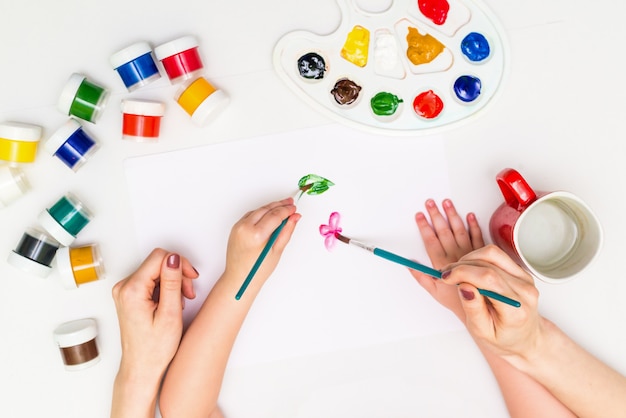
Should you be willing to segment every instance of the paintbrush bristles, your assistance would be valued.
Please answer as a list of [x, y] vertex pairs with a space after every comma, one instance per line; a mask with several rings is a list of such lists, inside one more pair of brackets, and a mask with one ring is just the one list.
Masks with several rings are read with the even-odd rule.
[[338, 240], [347, 244], [350, 244], [350, 239], [336, 232], [335, 235], [335, 236]]

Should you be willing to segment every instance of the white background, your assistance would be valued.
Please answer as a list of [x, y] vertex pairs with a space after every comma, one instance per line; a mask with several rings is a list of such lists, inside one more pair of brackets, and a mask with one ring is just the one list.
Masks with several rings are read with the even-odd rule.
[[[272, 69], [271, 56], [274, 43], [286, 32], [302, 28], [323, 34], [332, 32], [341, 20], [334, 0], [304, 1], [179, 1], [175, 3], [152, 1], [0, 1], [0, 55], [3, 63], [0, 82], [0, 120], [15, 120], [42, 125], [47, 136], [66, 120], [55, 107], [61, 87], [72, 72], [83, 72], [112, 90], [111, 102], [100, 123], [85, 128], [100, 140], [103, 148], [76, 174], [41, 150], [36, 163], [25, 168], [33, 191], [0, 213], [0, 254], [8, 254], [38, 213], [68, 191], [76, 192], [97, 215], [80, 236], [80, 242], [100, 242], [105, 260], [108, 278], [72, 292], [64, 291], [55, 280], [39, 280], [14, 269], [0, 258], [0, 373], [2, 416], [108, 417], [111, 389], [120, 356], [118, 326], [109, 288], [131, 272], [146, 255], [137, 243], [123, 165], [126, 158], [329, 124], [329, 120], [309, 108], [283, 85]], [[622, 159], [626, 152], [623, 129], [623, 69], [620, 64], [626, 28], [622, 21], [626, 7], [615, 1], [488, 1], [489, 6], [501, 20], [510, 44], [511, 68], [497, 103], [472, 123], [440, 135], [448, 165], [437, 176], [450, 179], [450, 194], [461, 211], [475, 211], [484, 228], [501, 198], [493, 177], [504, 167], [516, 167], [537, 190], [564, 189], [579, 195], [595, 210], [605, 229], [605, 243], [599, 258], [582, 276], [560, 287], [538, 283], [541, 292], [540, 309], [592, 353], [626, 374], [626, 335], [624, 328], [626, 286], [622, 269], [625, 201], [622, 195], [626, 172]], [[467, 334], [461, 331], [227, 370], [221, 402], [228, 417], [501, 417], [507, 414], [493, 377]], [[154, 46], [189, 33], [199, 37], [207, 68], [207, 77], [231, 96], [231, 103], [221, 116], [206, 128], [196, 128], [172, 100], [173, 89], [164, 78], [143, 92], [168, 104], [159, 144], [126, 143], [120, 140], [118, 102], [128, 95], [108, 62], [109, 55], [134, 41], [147, 40]], [[88, 316], [98, 318], [102, 363], [80, 373], [64, 372], [51, 332], [61, 322]], [[174, 190], [163, 190], [163, 199], [185, 199]], [[448, 315], [444, 310], [432, 302], [432, 315]]]

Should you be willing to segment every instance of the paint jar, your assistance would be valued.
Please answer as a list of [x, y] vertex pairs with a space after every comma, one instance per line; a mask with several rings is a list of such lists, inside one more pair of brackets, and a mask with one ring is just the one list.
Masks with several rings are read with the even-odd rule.
[[99, 362], [100, 358], [98, 348], [96, 343], [97, 331], [97, 325], [95, 319], [87, 318], [64, 323], [58, 326], [54, 331], [54, 340], [60, 351], [64, 365], [65, 370], [70, 371], [76, 371], [88, 368]]
[[200, 77], [183, 85], [175, 97], [176, 102], [190, 115], [193, 122], [200, 126], [202, 126], [214, 117], [226, 106], [229, 101], [229, 97], [221, 90], [217, 89], [212, 85], [203, 77]]
[[127, 140], [144, 141], [156, 140], [160, 132], [160, 123], [165, 111], [165, 107], [163, 103], [153, 101], [141, 100], [123, 100], [121, 106], [123, 115], [122, 132], [122, 138]]
[[59, 243], [42, 231], [37, 228], [28, 228], [24, 233], [14, 250], [9, 254], [8, 263], [21, 270], [44, 278], [48, 276], [52, 269], [51, 264], [59, 247]]
[[73, 289], [84, 284], [104, 278], [104, 266], [98, 244], [90, 244], [77, 247], [62, 247], [57, 252], [55, 260], [57, 273], [64, 287], [68, 289]]
[[0, 168], [0, 209], [8, 206], [24, 194], [30, 189], [30, 185], [27, 180], [25, 174], [21, 169], [17, 167], [4, 166]]
[[45, 210], [39, 215], [38, 220], [44, 229], [55, 239], [64, 246], [69, 246], [75, 239], [77, 235], [89, 222], [93, 217], [91, 213], [75, 195], [68, 193], [51, 207]]
[[58, 107], [60, 111], [67, 115], [73, 116], [94, 123], [99, 119], [108, 99], [108, 93], [106, 89], [87, 80], [84, 75], [73, 73], [66, 83], [63, 89], [58, 102]]
[[5, 122], [0, 124], [0, 160], [4, 160], [10, 163], [31, 163], [35, 161], [39, 142], [42, 135], [42, 129], [40, 126], [17, 122]]
[[197, 77], [203, 70], [203, 64], [198, 49], [198, 42], [196, 38], [192, 36], [185, 36], [158, 46], [154, 49], [155, 56], [162, 64], [169, 79], [172, 84], [176, 84]]
[[152, 47], [146, 42], [137, 42], [117, 52], [110, 57], [110, 62], [113, 68], [117, 71], [128, 91], [131, 92], [156, 80], [161, 77], [155, 61], [152, 55]]
[[50, 154], [55, 156], [71, 169], [76, 172], [92, 155], [99, 147], [95, 140], [88, 135], [77, 120], [73, 119], [69, 119], [66, 123], [57, 130], [45, 143], [45, 148]]

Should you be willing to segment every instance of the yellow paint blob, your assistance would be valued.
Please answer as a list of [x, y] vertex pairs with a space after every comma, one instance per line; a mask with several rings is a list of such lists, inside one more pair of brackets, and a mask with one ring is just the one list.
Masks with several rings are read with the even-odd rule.
[[410, 27], [408, 29], [408, 34], [406, 38], [408, 43], [407, 56], [411, 63], [415, 65], [426, 64], [432, 62], [445, 48], [445, 46], [435, 38], [429, 34], [421, 35], [416, 28]]
[[81, 285], [93, 281], [98, 280], [101, 274], [102, 268], [99, 253], [96, 247], [92, 246], [82, 246], [84, 247], [71, 248], [69, 252], [70, 260], [74, 277], [77, 285]]
[[0, 160], [22, 163], [29, 163], [35, 161], [38, 145], [38, 141], [27, 141], [13, 140], [4, 138], [0, 138]]
[[360, 67], [364, 67], [367, 63], [368, 59], [368, 54], [370, 34], [369, 30], [357, 24], [349, 33], [343, 46], [340, 53], [343, 58], [352, 63]]
[[193, 115], [194, 113], [204, 100], [216, 91], [216, 90], [206, 79], [201, 77], [190, 84], [180, 95], [177, 101], [180, 106], [190, 115]]

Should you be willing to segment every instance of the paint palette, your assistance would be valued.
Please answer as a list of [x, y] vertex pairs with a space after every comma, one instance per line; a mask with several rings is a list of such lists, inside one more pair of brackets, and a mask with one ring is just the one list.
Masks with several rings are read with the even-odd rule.
[[274, 67], [281, 79], [299, 96], [315, 108], [339, 122], [369, 131], [391, 135], [417, 135], [455, 126], [474, 117], [493, 102], [505, 74], [508, 56], [501, 27], [493, 14], [477, 0], [391, 0], [388, 8], [380, 12], [364, 9], [365, 0], [337, 0], [342, 14], [342, 20], [336, 32], [324, 36], [304, 31], [296, 31], [284, 35], [275, 46], [273, 57]]

